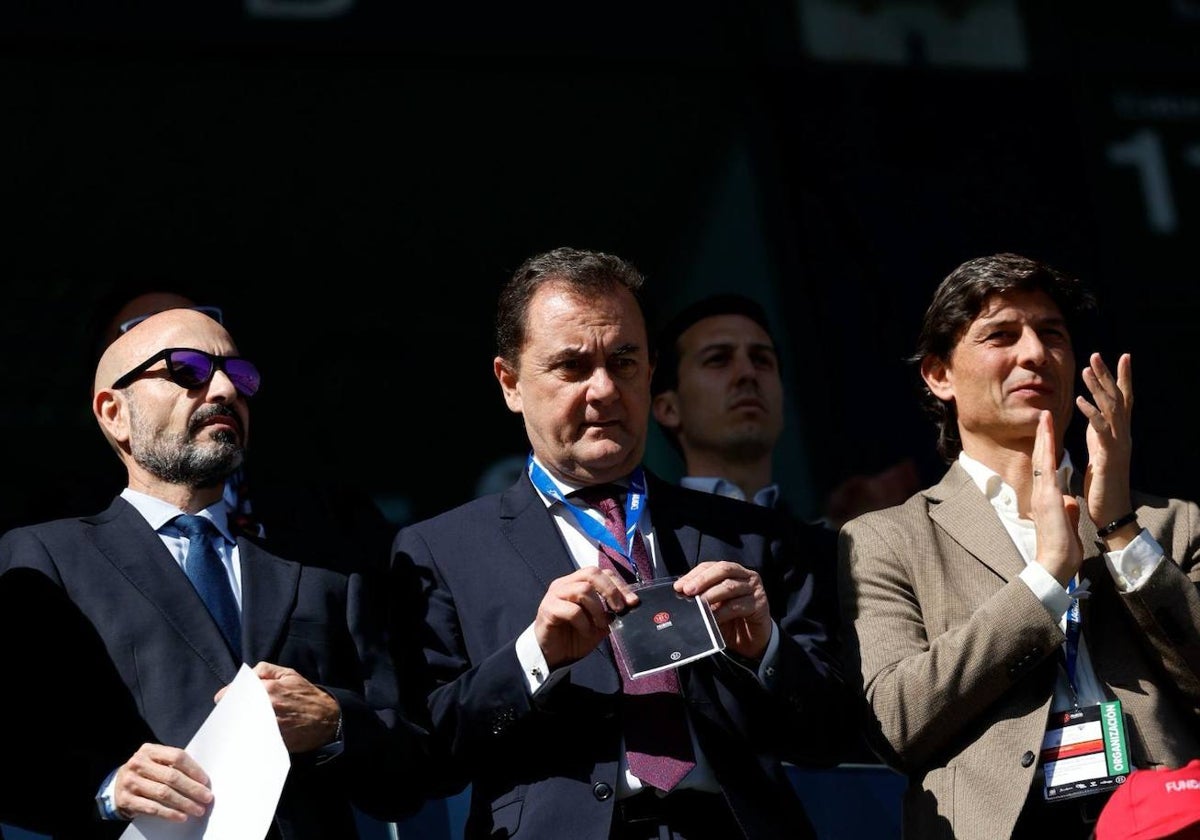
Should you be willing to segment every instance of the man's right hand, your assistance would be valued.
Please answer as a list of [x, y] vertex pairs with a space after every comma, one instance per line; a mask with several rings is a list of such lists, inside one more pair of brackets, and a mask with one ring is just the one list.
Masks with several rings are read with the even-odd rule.
[[612, 571], [590, 566], [554, 580], [540, 603], [534, 623], [534, 634], [549, 667], [554, 668], [577, 660], [594, 650], [607, 635], [612, 616], [637, 603], [638, 598], [631, 588]]
[[1058, 485], [1057, 471], [1058, 455], [1056, 450], [1052, 414], [1048, 411], [1041, 411], [1032, 456], [1032, 477], [1031, 510], [1036, 532], [1036, 561], [1050, 572], [1065, 589], [1078, 571], [1083, 559], [1082, 544], [1078, 535], [1079, 507], [1077, 499], [1072, 495], [1063, 493]]
[[182, 749], [158, 744], [147, 743], [142, 745], [134, 755], [117, 770], [114, 789], [113, 804], [122, 819], [131, 820], [137, 816], [151, 815], [173, 822], [183, 822], [190, 818], [200, 818], [206, 813], [213, 799], [209, 777], [196, 761]]

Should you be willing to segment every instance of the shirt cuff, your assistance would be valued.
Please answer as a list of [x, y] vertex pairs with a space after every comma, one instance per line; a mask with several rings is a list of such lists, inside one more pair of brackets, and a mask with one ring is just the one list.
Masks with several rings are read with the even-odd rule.
[[1056, 578], [1041, 565], [1035, 562], [1027, 564], [1019, 576], [1029, 587], [1048, 612], [1050, 616], [1056, 620], [1061, 620], [1070, 606], [1072, 599], [1067, 590], [1060, 584]]
[[114, 806], [115, 786], [115, 779], [119, 768], [112, 771], [104, 780], [96, 797], [96, 801], [101, 820], [112, 821], [122, 819]]
[[1163, 559], [1165, 551], [1144, 527], [1135, 538], [1122, 549], [1105, 553], [1105, 561], [1117, 585], [1118, 591], [1125, 592], [1134, 592], [1146, 582]]
[[344, 719], [342, 714], [339, 710], [339, 716], [334, 739], [331, 742], [320, 747], [315, 751], [318, 764], [323, 763], [341, 754], [344, 750], [343, 723]]
[[765, 687], [770, 688], [777, 672], [777, 665], [779, 646], [779, 631], [777, 623], [772, 621], [770, 638], [757, 672], [758, 679]]
[[546, 661], [534, 634], [534, 628], [532, 624], [518, 637], [515, 647], [517, 657], [527, 681], [531, 695], [536, 693], [543, 686], [549, 675], [549, 667]]

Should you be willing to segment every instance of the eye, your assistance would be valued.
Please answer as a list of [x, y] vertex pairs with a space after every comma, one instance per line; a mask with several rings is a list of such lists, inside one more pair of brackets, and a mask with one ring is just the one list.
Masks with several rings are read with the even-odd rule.
[[189, 388], [193, 388], [197, 387], [205, 382], [209, 372], [210, 366], [192, 362], [183, 363], [176, 363], [175, 368], [175, 376], [177, 381]]
[[629, 378], [636, 374], [639, 367], [637, 359], [630, 356], [617, 356], [610, 362], [609, 367], [610, 371], [614, 377], [623, 378]]
[[561, 359], [553, 366], [558, 375], [569, 381], [577, 381], [584, 378], [589, 372], [588, 366], [580, 358], [574, 357]]
[[1049, 344], [1060, 345], [1069, 344], [1070, 338], [1064, 329], [1057, 327], [1039, 329], [1039, 335], [1045, 343]]
[[751, 359], [756, 368], [766, 371], [771, 371], [776, 369], [777, 365], [777, 359], [774, 353], [766, 351], [760, 351], [751, 354]]

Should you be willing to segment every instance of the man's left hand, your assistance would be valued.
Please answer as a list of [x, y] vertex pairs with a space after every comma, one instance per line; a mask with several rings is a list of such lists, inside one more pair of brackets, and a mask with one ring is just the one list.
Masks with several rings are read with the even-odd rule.
[[733, 652], [756, 661], [762, 658], [771, 637], [772, 623], [766, 591], [758, 574], [736, 563], [725, 561], [707, 561], [699, 564], [675, 582], [674, 590], [690, 597], [704, 597], [713, 612], [726, 644]]
[[1130, 469], [1132, 442], [1131, 419], [1133, 392], [1130, 353], [1119, 356], [1115, 380], [1099, 353], [1092, 353], [1088, 367], [1083, 370], [1082, 376], [1094, 402], [1090, 402], [1082, 396], [1076, 398], [1076, 405], [1088, 420], [1086, 439], [1088, 450], [1088, 462], [1084, 478], [1084, 492], [1088, 515], [1097, 526], [1102, 527], [1132, 510], [1130, 483]]
[[[292, 669], [260, 661], [253, 669], [262, 682], [271, 702], [284, 744], [290, 753], [302, 753], [317, 749], [332, 742], [336, 735], [340, 711], [337, 701], [329, 694]], [[214, 697], [218, 703], [228, 687], [221, 689]]]

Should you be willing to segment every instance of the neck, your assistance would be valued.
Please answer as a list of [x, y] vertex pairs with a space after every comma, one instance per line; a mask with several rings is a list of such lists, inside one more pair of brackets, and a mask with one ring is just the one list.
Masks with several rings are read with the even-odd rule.
[[748, 500], [753, 498], [760, 490], [772, 484], [771, 459], [769, 455], [763, 458], [748, 462], [744, 461], [734, 462], [697, 453], [693, 453], [686, 458], [686, 472], [687, 476], [708, 477], [719, 477], [731, 482], [740, 488]]
[[196, 513], [213, 504], [222, 498], [224, 483], [211, 488], [195, 488], [184, 485], [165, 482], [139, 471], [129, 475], [128, 488], [155, 497], [175, 506], [187, 513]]
[[1028, 518], [1030, 514], [1030, 501], [1032, 486], [1032, 440], [1022, 441], [1020, 445], [1009, 446], [992, 441], [965, 440], [963, 450], [967, 455], [983, 464], [998, 474], [1005, 483], [1012, 487], [1017, 497], [1018, 511], [1022, 517]]

